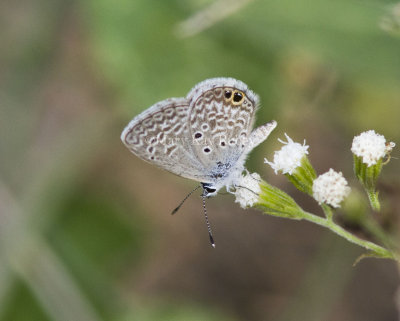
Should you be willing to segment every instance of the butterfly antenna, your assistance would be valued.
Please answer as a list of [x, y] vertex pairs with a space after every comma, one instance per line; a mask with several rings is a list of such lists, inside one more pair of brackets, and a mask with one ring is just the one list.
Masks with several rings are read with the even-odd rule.
[[208, 219], [206, 207], [205, 202], [206, 197], [204, 195], [203, 197], [203, 206], [205, 218], [208, 231], [211, 244], [214, 249], [215, 247], [215, 243], [213, 238], [212, 233], [211, 227]]
[[180, 208], [184, 203], [195, 191], [201, 187], [201, 185], [198, 186], [189, 193], [181, 202], [171, 213], [171, 215], [175, 214]]

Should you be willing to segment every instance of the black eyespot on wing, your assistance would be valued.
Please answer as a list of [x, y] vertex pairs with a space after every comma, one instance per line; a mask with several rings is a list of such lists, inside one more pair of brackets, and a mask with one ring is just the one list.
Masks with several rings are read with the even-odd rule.
[[210, 148], [207, 147], [202, 150], [206, 153], [209, 153], [211, 151]]
[[197, 140], [197, 138], [201, 138], [202, 136], [202, 134], [198, 132], [198, 134], [197, 132], [194, 136]]
[[243, 99], [243, 94], [239, 92], [236, 91], [234, 94], [233, 99], [233, 101], [238, 103], [239, 102]]
[[225, 93], [225, 97], [226, 99], [230, 99], [232, 95], [232, 91], [228, 90], [226, 90]]

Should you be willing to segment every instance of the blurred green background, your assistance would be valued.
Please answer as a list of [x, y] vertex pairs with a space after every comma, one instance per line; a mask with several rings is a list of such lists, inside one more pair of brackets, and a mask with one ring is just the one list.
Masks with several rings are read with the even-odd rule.
[[[0, 7], [0, 320], [109, 321], [292, 320], [397, 320], [396, 295], [399, 279], [394, 263], [382, 260], [366, 260], [352, 267], [362, 250], [311, 224], [269, 217], [252, 210], [241, 210], [230, 195], [221, 195], [206, 202], [217, 245], [215, 251], [210, 247], [199, 196], [191, 197], [174, 217], [168, 214], [196, 184], [157, 169], [133, 156], [120, 142], [120, 133], [129, 120], [154, 103], [168, 97], [184, 96], [197, 83], [209, 77], [226, 76], [238, 78], [260, 95], [262, 103], [256, 123], [277, 119], [278, 125], [270, 139], [255, 150], [247, 163], [250, 170], [259, 172], [265, 179], [289, 192], [308, 211], [320, 211], [314, 201], [304, 197], [263, 163], [264, 157], [271, 159], [285, 133], [310, 145], [310, 159], [321, 174], [331, 168], [342, 171], [353, 187], [351, 140], [363, 130], [374, 129], [391, 141], [400, 142], [400, 9], [391, 1], [319, 0], [300, 1], [198, 0], [113, 0], [62, 1], [58, 0], [2, 0]], [[398, 214], [400, 209], [399, 154], [395, 148], [391, 163], [385, 167], [381, 187], [385, 210], [392, 229], [399, 229]], [[369, 236], [355, 230], [362, 237]]]

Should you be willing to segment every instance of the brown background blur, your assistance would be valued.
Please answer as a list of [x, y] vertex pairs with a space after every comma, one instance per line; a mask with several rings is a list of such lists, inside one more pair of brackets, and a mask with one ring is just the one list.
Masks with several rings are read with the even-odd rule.
[[[192, 196], [174, 217], [168, 214], [196, 184], [158, 169], [136, 158], [122, 145], [119, 135], [130, 119], [157, 101], [170, 97], [183, 96], [197, 83], [207, 78], [221, 76], [239, 78], [261, 96], [262, 106], [257, 115], [257, 124], [276, 119], [279, 127], [249, 156], [248, 168], [289, 193], [307, 210], [320, 213], [316, 202], [300, 194], [281, 176], [276, 175], [264, 162], [264, 156], [271, 160], [285, 133], [301, 143], [305, 138], [310, 148], [310, 158], [319, 174], [333, 168], [344, 173], [354, 190], [360, 190], [352, 172], [351, 140], [363, 130], [374, 129], [391, 141], [400, 142], [400, 15], [389, 1], [306, 1], [114, 0], [63, 1], [57, 0], [4, 0], [0, 5], [0, 321], [45, 320], [65, 321], [88, 320], [182, 321], [213, 320], [253, 321], [264, 320], [308, 320], [390, 321], [398, 318], [395, 295], [399, 280], [395, 264], [390, 261], [367, 259], [352, 267], [354, 261], [363, 251], [321, 228], [308, 223], [270, 217], [253, 210], [242, 210], [230, 195], [221, 195], [206, 202], [217, 245], [215, 251], [209, 246], [200, 197]], [[400, 207], [399, 154], [395, 148], [390, 164], [385, 167], [380, 183], [385, 228], [396, 232]], [[352, 227], [358, 236], [369, 238], [362, 230]]]

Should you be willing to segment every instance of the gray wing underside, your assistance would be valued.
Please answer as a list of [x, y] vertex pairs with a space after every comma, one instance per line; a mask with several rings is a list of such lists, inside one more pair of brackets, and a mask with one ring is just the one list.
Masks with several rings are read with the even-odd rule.
[[247, 88], [241, 88], [244, 95], [243, 102], [234, 105], [231, 98], [230, 100], [225, 99], [224, 94], [226, 90], [234, 91], [237, 90], [237, 86], [233, 87], [222, 86], [213, 88], [192, 99], [188, 96], [188, 99], [191, 103], [191, 108], [189, 120], [191, 134], [194, 138], [196, 133], [202, 135], [198, 142], [193, 145], [194, 152], [199, 160], [203, 165], [206, 173], [213, 173], [220, 166], [224, 166], [228, 171], [231, 166], [234, 166], [244, 153], [250, 151], [246, 148], [253, 125], [255, 113], [258, 103], [258, 98], [247, 91]]
[[128, 149], [134, 154], [142, 159], [163, 169], [180, 176], [198, 181], [202, 181], [204, 176], [204, 168], [197, 158], [192, 149], [192, 141], [188, 121], [190, 107], [186, 98], [170, 98], [157, 103], [133, 119], [124, 130], [121, 135], [121, 139]]

